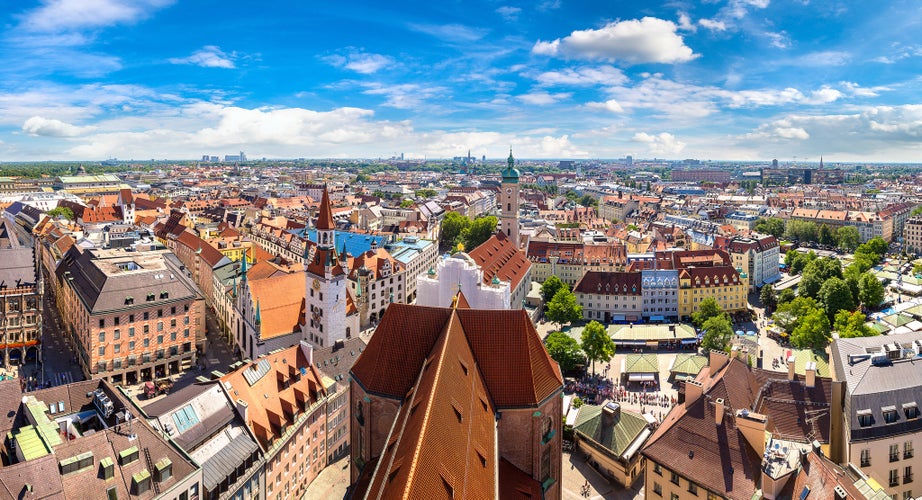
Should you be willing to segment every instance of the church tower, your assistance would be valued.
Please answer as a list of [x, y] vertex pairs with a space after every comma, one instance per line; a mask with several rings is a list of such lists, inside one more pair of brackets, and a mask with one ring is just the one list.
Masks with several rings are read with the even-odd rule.
[[512, 153], [511, 147], [510, 152], [507, 162], [507, 167], [501, 172], [502, 176], [502, 182], [500, 196], [500, 231], [504, 233], [517, 248], [520, 246], [519, 235], [519, 172], [515, 167], [515, 160]]
[[347, 289], [348, 262], [337, 254], [335, 246], [335, 227], [328, 190], [324, 188], [319, 212], [315, 225], [317, 233], [316, 245], [306, 244], [304, 259], [306, 288], [305, 299], [305, 316], [302, 336], [306, 341], [319, 348], [330, 347], [337, 339], [345, 339], [358, 332], [357, 314], [349, 314], [349, 299]]

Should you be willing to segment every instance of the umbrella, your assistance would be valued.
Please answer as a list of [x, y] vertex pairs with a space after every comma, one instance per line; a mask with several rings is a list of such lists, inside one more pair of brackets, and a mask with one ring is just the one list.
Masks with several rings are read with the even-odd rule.
[[755, 336], [757, 335], [755, 331], [750, 331], [752, 330], [746, 332], [747, 337], [748, 336]]
[[741, 330], [737, 330], [735, 333], [740, 336], [744, 335], [744, 332]]

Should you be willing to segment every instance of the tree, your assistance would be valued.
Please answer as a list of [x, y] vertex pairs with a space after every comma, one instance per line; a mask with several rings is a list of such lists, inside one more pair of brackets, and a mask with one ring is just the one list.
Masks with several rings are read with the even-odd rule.
[[613, 341], [608, 335], [604, 326], [596, 321], [591, 321], [583, 330], [581, 337], [581, 346], [586, 355], [587, 360], [592, 362], [592, 373], [595, 374], [594, 369], [594, 365], [596, 361], [603, 362], [608, 362], [614, 354], [615, 350], [615, 346]]
[[462, 236], [464, 240], [465, 247], [469, 249], [473, 249], [479, 246], [491, 237], [495, 233], [498, 222], [497, 216], [487, 216], [479, 217], [472, 222], [466, 231], [462, 231]]
[[811, 250], [807, 253], [803, 253], [797, 252], [790, 267], [790, 274], [796, 275], [800, 273], [811, 263], [817, 259], [816, 253]]
[[922, 215], [922, 206], [918, 206], [912, 210], [910, 215], [913, 217], [915, 217], [921, 215]]
[[435, 197], [437, 195], [437, 191], [433, 189], [427, 188], [423, 188], [425, 189], [420, 189], [415, 192], [415, 194], [418, 198], [422, 198], [426, 199]]
[[805, 316], [791, 334], [790, 339], [792, 345], [797, 348], [802, 349], [822, 350], [828, 345], [830, 330], [830, 322], [824, 311], [820, 309], [816, 309]]
[[777, 303], [778, 306], [793, 301], [796, 297], [796, 295], [792, 289], [788, 288], [783, 290], [778, 294]]
[[704, 323], [710, 318], [715, 317], [722, 316], [723, 312], [720, 306], [713, 297], [708, 297], [701, 302], [697, 311], [692, 314], [692, 322], [700, 328], [703, 328]]
[[764, 285], [760, 292], [760, 301], [763, 307], [768, 311], [773, 310], [777, 305], [777, 298], [773, 288], [771, 285]]
[[858, 266], [853, 263], [846, 267], [843, 271], [843, 278], [848, 286], [853, 297], [853, 301], [857, 304], [860, 303], [859, 292], [859, 281], [862, 274], [863, 273]]
[[792, 267], [794, 262], [800, 253], [792, 248], [785, 253], [785, 260], [784, 262], [789, 271]]
[[834, 234], [831, 228], [827, 224], [823, 224], [819, 226], [817, 238], [818, 243], [825, 245], [834, 245], [836, 241]]
[[70, 208], [66, 207], [57, 207], [46, 212], [48, 216], [52, 218], [63, 217], [70, 221], [74, 221], [74, 213]]
[[408, 208], [414, 205], [414, 204], [413, 200], [407, 199], [403, 199], [400, 204], [400, 208]]
[[585, 358], [578, 342], [568, 335], [562, 332], [551, 332], [545, 339], [545, 345], [549, 355], [560, 364], [561, 372], [571, 372], [584, 362]]
[[577, 305], [575, 295], [565, 287], [558, 290], [548, 305], [548, 309], [546, 315], [550, 321], [559, 324], [570, 323], [579, 320], [582, 316], [582, 306]]
[[918, 263], [913, 265], [912, 271], [914, 275], [922, 275], [922, 263]]
[[799, 296], [788, 302], [780, 304], [772, 317], [776, 324], [790, 334], [800, 325], [804, 318], [816, 311], [824, 312], [817, 301], [812, 298]]
[[818, 229], [816, 223], [809, 221], [804, 221], [795, 219], [790, 219], [785, 226], [784, 238], [791, 240], [808, 241], [813, 242], [817, 241]]
[[768, 234], [779, 238], [784, 234], [785, 226], [783, 219], [772, 217], [767, 218], [760, 218], [754, 226], [754, 230], [759, 233]]
[[578, 204], [585, 207], [598, 207], [598, 200], [590, 195], [586, 194], [579, 198]]
[[866, 316], [862, 313], [858, 311], [851, 312], [842, 310], [836, 314], [834, 324], [834, 330], [838, 333], [840, 338], [846, 338], [875, 336], [880, 334], [866, 325]]
[[841, 226], [836, 231], [836, 243], [838, 247], [849, 252], [853, 252], [858, 246], [860, 242], [860, 235], [858, 229], [853, 226]]
[[828, 280], [833, 277], [842, 278], [841, 262], [835, 259], [829, 258], [823, 258], [812, 261], [804, 268], [801, 280], [798, 287], [798, 295], [819, 298], [818, 294], [821, 286]]
[[727, 351], [733, 334], [731, 322], [725, 315], [710, 317], [703, 323], [702, 330], [704, 333], [700, 346], [706, 350], [712, 350]]
[[441, 223], [440, 243], [443, 248], [453, 248], [457, 243], [461, 241], [461, 235], [463, 231], [469, 227], [471, 223], [468, 218], [456, 212], [448, 212], [444, 217]]
[[865, 307], [872, 309], [877, 308], [884, 299], [885, 291], [883, 284], [872, 273], [866, 272], [861, 275], [858, 284], [859, 290], [858, 294], [859, 302]]
[[832, 277], [824, 282], [819, 291], [818, 296], [826, 311], [828, 317], [831, 321], [840, 310], [851, 311], [855, 309], [855, 303], [850, 289], [847, 283], [841, 278]]
[[541, 288], [542, 297], [545, 303], [549, 303], [556, 294], [559, 289], [564, 288], [570, 289], [557, 275], [552, 275], [543, 282]]

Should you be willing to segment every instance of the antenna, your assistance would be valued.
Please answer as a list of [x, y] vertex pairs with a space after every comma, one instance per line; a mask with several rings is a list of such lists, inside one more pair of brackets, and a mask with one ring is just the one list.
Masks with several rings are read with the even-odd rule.
[[805, 411], [806, 418], [806, 422], [810, 425], [811, 429], [810, 433], [807, 435], [809, 442], [813, 443], [818, 432], [816, 425], [816, 421], [824, 416], [828, 413], [829, 409], [819, 409], [817, 410], [813, 410]]

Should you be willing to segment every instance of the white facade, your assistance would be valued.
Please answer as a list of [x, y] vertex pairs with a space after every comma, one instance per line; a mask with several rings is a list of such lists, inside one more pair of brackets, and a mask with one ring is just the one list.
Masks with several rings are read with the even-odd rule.
[[490, 285], [483, 285], [483, 272], [472, 258], [463, 252], [440, 260], [434, 273], [420, 274], [417, 279], [417, 305], [439, 307], [449, 307], [460, 289], [470, 306], [475, 309], [510, 309], [511, 299], [511, 290], [509, 282], [501, 282]]

